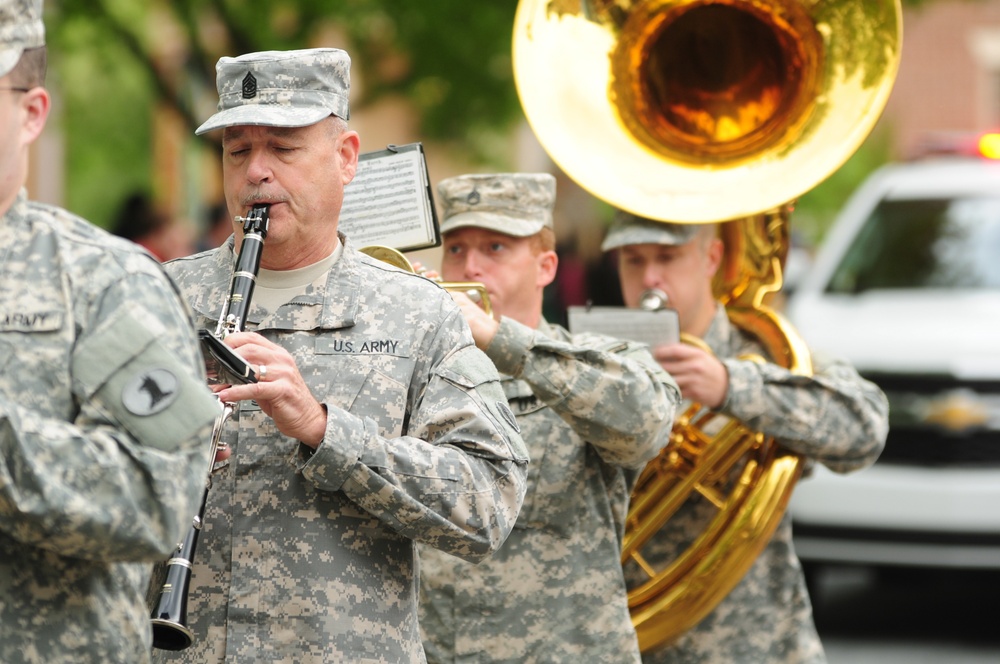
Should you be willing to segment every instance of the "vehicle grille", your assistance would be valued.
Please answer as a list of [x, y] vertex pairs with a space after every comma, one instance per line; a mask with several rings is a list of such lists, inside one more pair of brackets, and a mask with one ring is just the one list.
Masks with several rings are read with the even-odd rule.
[[883, 464], [938, 466], [958, 466], [990, 464], [1000, 466], [1000, 433], [993, 431], [984, 431], [958, 436], [928, 428], [918, 429], [890, 428], [885, 448], [877, 462]]
[[864, 376], [879, 385], [887, 395], [890, 405], [890, 427], [885, 449], [878, 460], [879, 464], [942, 466], [1000, 465], [1000, 381], [963, 381], [947, 376], [869, 374]]

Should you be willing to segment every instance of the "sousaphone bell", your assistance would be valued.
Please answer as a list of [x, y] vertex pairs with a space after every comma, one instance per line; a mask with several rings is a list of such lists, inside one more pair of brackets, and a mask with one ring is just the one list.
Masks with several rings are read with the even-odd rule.
[[[810, 354], [792, 326], [768, 306], [768, 296], [781, 288], [783, 263], [788, 248], [790, 203], [829, 176], [861, 146], [885, 108], [900, 62], [902, 17], [899, 0], [520, 0], [512, 39], [516, 87], [528, 122], [548, 155], [576, 183], [599, 199], [641, 217], [677, 223], [719, 223], [726, 254], [713, 288], [733, 323], [759, 340], [771, 360], [803, 375], [811, 372]], [[625, 533], [623, 564], [638, 566], [648, 577], [629, 589], [629, 605], [643, 652], [669, 643], [703, 619], [742, 578], [779, 523], [801, 469], [801, 459], [738, 422], [719, 423], [695, 403], [675, 423], [672, 443], [642, 474], [633, 493]], [[718, 508], [704, 530], [676, 560], [657, 566], [644, 559], [642, 547], [690, 496], [699, 494]]]

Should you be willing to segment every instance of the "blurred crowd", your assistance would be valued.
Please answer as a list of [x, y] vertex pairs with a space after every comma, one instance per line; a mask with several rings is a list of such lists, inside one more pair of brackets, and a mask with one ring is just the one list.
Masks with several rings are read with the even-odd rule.
[[217, 203], [206, 209], [201, 224], [194, 224], [189, 220], [171, 214], [164, 208], [156, 203], [149, 194], [143, 191], [134, 191], [123, 200], [109, 226], [110, 231], [141, 246], [162, 262], [217, 247], [225, 241], [232, 232], [225, 203]]

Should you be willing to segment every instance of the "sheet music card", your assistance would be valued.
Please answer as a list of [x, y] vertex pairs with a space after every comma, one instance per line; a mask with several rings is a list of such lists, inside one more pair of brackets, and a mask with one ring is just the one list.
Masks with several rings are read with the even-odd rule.
[[438, 218], [431, 193], [429, 176], [422, 144], [412, 143], [398, 146], [392, 145], [383, 150], [361, 154], [355, 179], [345, 187], [344, 201], [340, 217], [339, 227], [357, 248], [375, 245], [385, 245], [402, 252], [439, 246], [441, 242]]
[[651, 347], [662, 344], [678, 342], [680, 337], [679, 320], [676, 310], [667, 308], [654, 311], [602, 306], [594, 307], [572, 306], [567, 309], [569, 331], [574, 333], [583, 332], [594, 332], [617, 338], [645, 343]]

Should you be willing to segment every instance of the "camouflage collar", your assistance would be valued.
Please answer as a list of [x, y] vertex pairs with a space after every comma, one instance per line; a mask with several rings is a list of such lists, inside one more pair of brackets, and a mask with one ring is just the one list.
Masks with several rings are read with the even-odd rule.
[[[345, 245], [343, 254], [330, 270], [325, 284], [317, 288], [313, 287], [269, 315], [261, 308], [252, 304], [248, 315], [247, 328], [252, 330], [267, 329], [300, 330], [333, 329], [354, 326], [359, 304], [359, 294], [361, 290], [361, 277], [358, 270], [360, 258], [341, 233], [339, 238]], [[207, 286], [195, 293], [190, 301], [191, 308], [205, 318], [217, 321], [229, 292], [235, 261], [234, 238], [232, 235], [225, 244], [207, 253], [178, 261], [193, 261], [190, 269], [203, 270], [200, 281]]]

